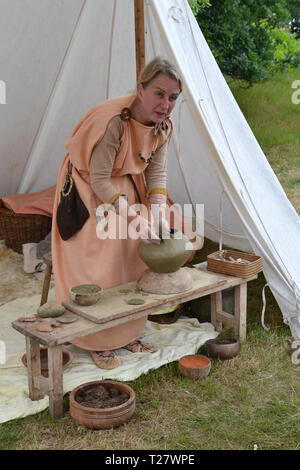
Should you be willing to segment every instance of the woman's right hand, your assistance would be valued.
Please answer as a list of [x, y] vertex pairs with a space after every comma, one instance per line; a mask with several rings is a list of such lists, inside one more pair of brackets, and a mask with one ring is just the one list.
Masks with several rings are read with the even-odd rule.
[[128, 233], [131, 239], [141, 239], [143, 242], [148, 243], [160, 244], [160, 238], [155, 231], [153, 225], [145, 218], [140, 215], [134, 216], [128, 216]]

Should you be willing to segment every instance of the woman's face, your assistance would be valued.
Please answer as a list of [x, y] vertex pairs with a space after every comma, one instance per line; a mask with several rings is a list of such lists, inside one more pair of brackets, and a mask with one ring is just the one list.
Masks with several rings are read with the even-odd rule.
[[168, 116], [169, 116], [175, 106], [176, 100], [180, 93], [180, 90], [177, 81], [172, 79], [166, 75], [160, 74], [144, 88], [140, 82], [137, 87], [137, 95], [140, 101], [140, 111], [143, 117], [143, 122], [148, 123], [159, 123]]

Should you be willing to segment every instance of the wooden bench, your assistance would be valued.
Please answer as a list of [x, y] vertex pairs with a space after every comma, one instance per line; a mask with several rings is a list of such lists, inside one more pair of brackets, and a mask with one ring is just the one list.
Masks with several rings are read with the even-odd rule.
[[[171, 307], [207, 295], [211, 295], [211, 322], [219, 332], [224, 324], [235, 328], [235, 336], [243, 342], [246, 338], [247, 286], [247, 282], [257, 278], [257, 275], [244, 279], [210, 272], [203, 268], [188, 268], [194, 280], [193, 288], [180, 294], [160, 295], [150, 295], [142, 297], [146, 303], [142, 305], [128, 305], [124, 299], [120, 302], [120, 295], [115, 295], [122, 290], [131, 289], [132, 293], [137, 283], [130, 283], [105, 290], [103, 295], [96, 307], [94, 306], [82, 308], [75, 305], [70, 301], [63, 304], [79, 317], [75, 323], [65, 324], [49, 333], [40, 332], [36, 330], [36, 323], [14, 321], [11, 326], [25, 336], [26, 340], [27, 370], [28, 374], [29, 396], [32, 400], [40, 400], [45, 394], [49, 394], [49, 401], [50, 413], [53, 418], [61, 418], [63, 414], [63, 382], [62, 359], [62, 345], [75, 339], [155, 313], [167, 307]], [[235, 300], [234, 315], [222, 311], [222, 291], [233, 286]], [[41, 375], [40, 352], [40, 344], [48, 347], [48, 378]], [[91, 314], [95, 321], [88, 319]]]

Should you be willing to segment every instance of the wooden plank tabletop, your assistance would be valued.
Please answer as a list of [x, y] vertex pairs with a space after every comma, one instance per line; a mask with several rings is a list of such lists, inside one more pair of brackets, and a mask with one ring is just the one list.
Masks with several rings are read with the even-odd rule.
[[[37, 331], [36, 327], [39, 322], [20, 322], [16, 320], [12, 322], [12, 327], [24, 335], [30, 337], [34, 340], [47, 347], [51, 347], [63, 344], [72, 341], [73, 339], [88, 335], [129, 321], [127, 317], [117, 320], [113, 320], [104, 324], [97, 324], [79, 316], [76, 322], [68, 324], [63, 324], [57, 328], [53, 328], [53, 331], [49, 333]], [[130, 315], [130, 320], [137, 319], [149, 314], [146, 312], [140, 312], [137, 314]], [[68, 311], [66, 313], [74, 313]]]
[[[210, 272], [205, 269], [195, 268], [187, 268], [193, 277], [193, 286], [190, 290], [177, 294], [158, 295], [154, 294], [144, 295], [140, 292], [135, 292], [136, 282], [126, 284], [105, 290], [100, 302], [92, 306], [86, 307], [79, 306], [70, 301], [63, 303], [67, 309], [78, 316], [78, 320], [70, 324], [64, 324], [49, 333], [43, 333], [36, 330], [37, 322], [20, 322], [16, 321], [12, 322], [12, 327], [26, 336], [28, 336], [42, 344], [49, 347], [65, 343], [70, 341], [76, 338], [84, 336], [134, 320], [166, 308], [182, 303], [222, 290], [242, 284], [256, 278], [256, 275], [248, 279], [243, 279], [225, 275]], [[145, 303], [141, 305], [127, 305], [126, 300], [131, 297], [144, 299]], [[129, 288], [131, 292], [125, 294], [118, 291]]]
[[[101, 298], [96, 304], [89, 306], [81, 306], [71, 300], [62, 303], [65, 307], [75, 313], [96, 323], [103, 323], [136, 313], [144, 310], [167, 307], [181, 303], [199, 297], [202, 293], [224, 285], [228, 282], [224, 277], [217, 274], [190, 268], [185, 268], [191, 276], [192, 280], [190, 289], [176, 294], [156, 294], [144, 293], [137, 288], [136, 281], [105, 290]], [[143, 302], [141, 305], [130, 305], [126, 302], [131, 299], [137, 299]], [[130, 291], [126, 293], [123, 291]]]

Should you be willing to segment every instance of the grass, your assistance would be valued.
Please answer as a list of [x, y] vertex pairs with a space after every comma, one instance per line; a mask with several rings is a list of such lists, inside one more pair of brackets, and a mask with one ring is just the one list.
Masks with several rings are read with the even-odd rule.
[[[236, 357], [229, 361], [212, 360], [211, 374], [202, 382], [181, 377], [177, 363], [173, 362], [138, 378], [130, 383], [136, 393], [137, 400], [136, 411], [132, 419], [126, 424], [114, 430], [92, 431], [77, 425], [69, 415], [69, 395], [64, 398], [65, 417], [57, 422], [51, 418], [48, 409], [36, 415], [2, 424], [0, 428], [0, 449], [100, 449], [111, 450], [158, 449], [163, 450], [174, 449], [179, 451], [201, 449], [227, 450], [261, 449], [266, 450], [277, 449], [284, 450], [300, 448], [300, 391], [299, 366], [292, 365], [289, 351], [285, 344], [285, 338], [291, 334], [289, 328], [283, 323], [281, 313], [276, 301], [270, 291], [266, 290], [267, 306], [264, 323], [270, 327], [270, 332], [265, 331], [260, 324], [262, 304], [261, 291], [266, 282], [262, 273], [258, 279], [248, 284], [247, 340]], [[300, 105], [291, 105], [291, 83], [300, 77], [300, 67], [295, 71], [277, 75], [274, 79], [246, 88], [239, 82], [231, 82], [230, 86], [238, 102], [266, 155], [292, 203], [299, 213], [300, 201], [299, 154]], [[209, 253], [218, 249], [218, 245], [206, 239], [204, 248], [197, 253], [195, 262], [203, 261]], [[222, 331], [221, 336], [232, 336], [232, 329], [226, 328]], [[200, 347], [199, 353], [205, 353], [205, 347]]]

